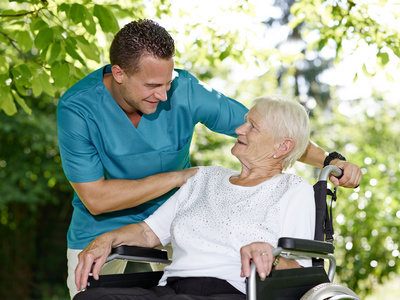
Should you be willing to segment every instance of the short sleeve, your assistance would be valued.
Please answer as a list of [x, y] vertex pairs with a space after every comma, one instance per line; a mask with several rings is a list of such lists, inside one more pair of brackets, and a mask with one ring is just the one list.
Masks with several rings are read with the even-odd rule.
[[234, 136], [236, 136], [235, 129], [244, 123], [244, 118], [248, 111], [248, 110], [244, 105], [237, 101], [232, 99], [213, 89], [193, 76], [188, 73], [188, 78], [190, 82], [188, 94], [190, 109], [192, 112], [194, 120], [203, 124], [211, 130], [216, 132]]
[[[303, 179], [299, 184], [283, 196], [285, 197], [286, 209], [281, 210], [285, 212], [281, 217], [282, 224], [281, 228], [282, 228], [280, 236], [283, 237], [289, 237], [314, 240], [315, 224], [315, 207], [313, 187]], [[308, 259], [304, 260], [298, 260], [299, 264], [303, 266], [311, 266], [311, 260]]]
[[170, 228], [179, 208], [180, 203], [189, 197], [189, 193], [190, 187], [193, 182], [193, 177], [191, 177], [177, 192], [166, 201], [151, 215], [146, 219], [144, 221], [152, 230], [157, 236], [160, 240], [161, 244], [164, 246], [168, 245], [171, 241], [171, 237]]
[[64, 172], [68, 180], [72, 182], [89, 182], [101, 179], [104, 175], [104, 170], [98, 153], [91, 140], [87, 121], [85, 115], [77, 110], [68, 106], [64, 103], [60, 103], [57, 109], [57, 116], [58, 134], [60, 153]]

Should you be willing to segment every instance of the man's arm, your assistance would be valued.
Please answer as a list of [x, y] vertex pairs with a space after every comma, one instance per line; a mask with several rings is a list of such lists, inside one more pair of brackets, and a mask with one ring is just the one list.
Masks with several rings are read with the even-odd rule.
[[160, 244], [160, 240], [145, 222], [127, 225], [116, 230], [102, 234], [92, 241], [78, 256], [79, 262], [75, 270], [75, 280], [78, 290], [86, 289], [89, 273], [92, 273], [94, 279], [98, 280], [101, 269], [112, 249], [121, 245], [125, 245], [145, 247], [152, 248]]
[[[345, 161], [337, 159], [335, 159], [330, 162], [330, 165], [334, 165], [344, 170], [341, 180], [338, 179], [332, 175], [330, 177], [330, 181], [336, 186], [342, 186], [348, 188], [352, 188], [356, 187], [360, 184], [362, 175], [360, 168], [356, 165], [350, 162]], [[329, 155], [326, 151], [311, 141], [305, 152], [299, 160], [300, 161], [307, 164], [322, 168], [325, 158]]]
[[134, 207], [143, 203], [161, 196], [176, 187], [180, 187], [192, 176], [197, 172], [198, 168], [191, 168], [178, 171], [157, 174], [136, 180], [113, 179], [109, 180], [101, 179], [96, 181], [83, 183], [70, 183], [84, 204], [91, 214], [96, 215], [103, 213], [121, 210], [124, 209]]

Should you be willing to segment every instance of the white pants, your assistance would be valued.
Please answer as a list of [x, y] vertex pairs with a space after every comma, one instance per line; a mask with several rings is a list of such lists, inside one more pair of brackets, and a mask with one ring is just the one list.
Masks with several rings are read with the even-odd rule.
[[[79, 291], [76, 286], [75, 281], [75, 270], [77, 265], [79, 261], [78, 258], [78, 254], [83, 250], [69, 249], [68, 247], [67, 251], [68, 273], [67, 281], [67, 285], [69, 289], [71, 300]], [[121, 260], [115, 260], [111, 263], [106, 263], [102, 268], [100, 275], [107, 274], [119, 274], [123, 273], [127, 264], [127, 261]]]
[[71, 299], [77, 294], [78, 290], [75, 283], [75, 269], [78, 263], [78, 254], [83, 250], [68, 249], [67, 250], [67, 259], [68, 271], [67, 284], [70, 294]]

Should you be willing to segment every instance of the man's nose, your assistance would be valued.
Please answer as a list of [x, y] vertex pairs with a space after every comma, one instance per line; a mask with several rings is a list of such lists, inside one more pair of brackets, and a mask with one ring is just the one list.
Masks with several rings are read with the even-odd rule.
[[167, 99], [167, 91], [168, 91], [167, 87], [163, 86], [163, 87], [158, 88], [155, 94], [156, 99], [157, 99], [161, 101], [166, 101]]

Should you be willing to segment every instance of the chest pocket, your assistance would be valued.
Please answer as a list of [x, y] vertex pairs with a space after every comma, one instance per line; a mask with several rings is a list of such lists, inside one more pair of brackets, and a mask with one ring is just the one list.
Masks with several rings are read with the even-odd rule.
[[166, 172], [179, 170], [185, 168], [190, 167], [190, 157], [189, 153], [190, 149], [191, 140], [190, 138], [184, 143], [183, 144], [184, 146], [180, 149], [176, 151], [170, 151], [160, 152], [161, 172]]
[[102, 159], [107, 178], [138, 179], [159, 173], [179, 170], [190, 166], [189, 152], [190, 148], [190, 140], [189, 138], [181, 149], [173, 151], [152, 151], [127, 155], [108, 155]]

